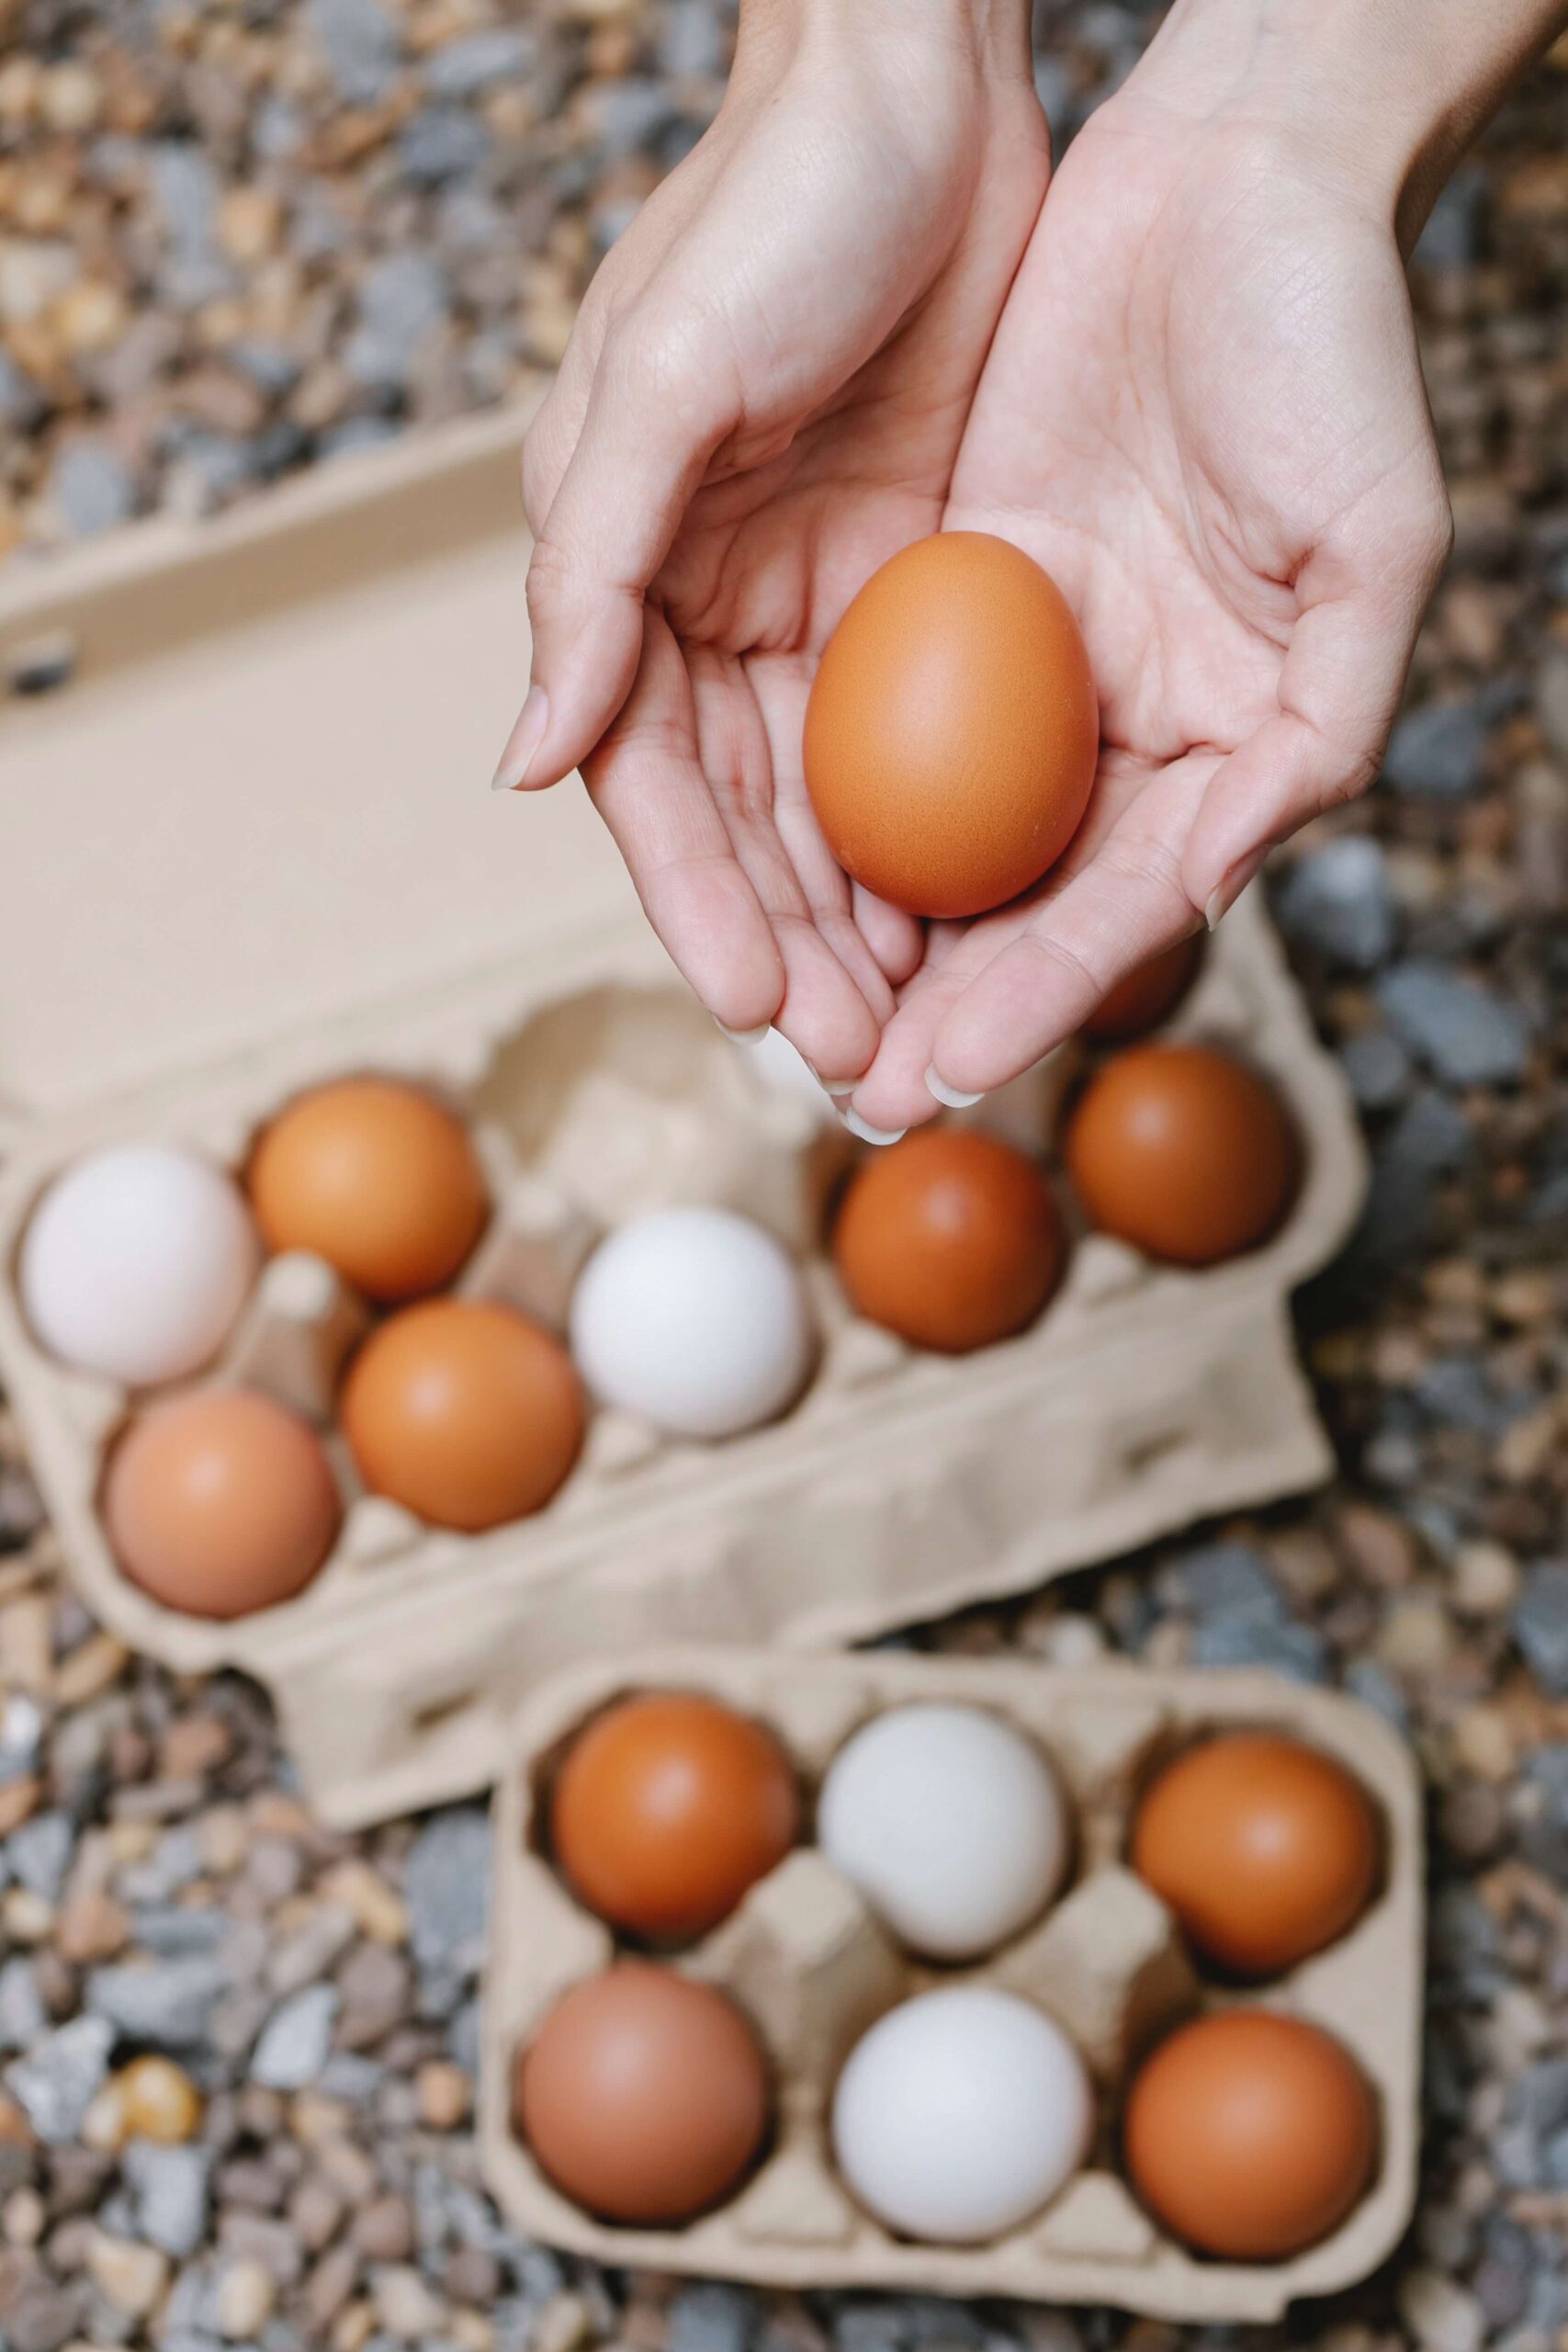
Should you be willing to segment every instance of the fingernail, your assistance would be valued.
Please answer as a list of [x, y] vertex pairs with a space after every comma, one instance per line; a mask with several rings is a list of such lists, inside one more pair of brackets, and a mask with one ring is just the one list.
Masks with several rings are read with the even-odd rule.
[[1208, 929], [1213, 932], [1262, 865], [1269, 853], [1269, 844], [1236, 862], [1210, 896], [1205, 908], [1205, 918]]
[[907, 1130], [883, 1131], [872, 1126], [851, 1109], [839, 1114], [850, 1133], [870, 1145], [880, 1147], [892, 1145], [901, 1139]]
[[491, 783], [493, 792], [513, 791], [524, 786], [532, 761], [543, 737], [548, 720], [548, 702], [543, 687], [532, 684], [510, 735]]
[[939, 1077], [933, 1066], [930, 1066], [924, 1073], [924, 1081], [928, 1091], [939, 1102], [951, 1109], [961, 1110], [972, 1107], [985, 1099], [984, 1092], [965, 1092], [948, 1086]]
[[818, 1073], [814, 1072], [825, 1091], [836, 1101], [841, 1101], [853, 1093], [859, 1080], [836, 1081], [824, 1079]]
[[739, 1030], [729, 1027], [715, 1017], [716, 1025], [726, 1038], [738, 1045], [751, 1046], [759, 1043], [768, 1035], [771, 1024], [765, 1023], [750, 1029]]

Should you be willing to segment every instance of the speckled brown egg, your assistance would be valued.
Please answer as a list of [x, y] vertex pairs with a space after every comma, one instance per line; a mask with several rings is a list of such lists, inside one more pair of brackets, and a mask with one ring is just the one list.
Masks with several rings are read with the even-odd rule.
[[274, 1606], [300, 1593], [323, 1565], [337, 1533], [342, 1508], [331, 1467], [316, 1433], [292, 1411], [255, 1391], [211, 1389], [183, 1396], [154, 1406], [132, 1424], [111, 1455], [101, 1504], [108, 1541], [124, 1573], [159, 1603], [196, 1616], [227, 1621]]
[[1139, 1804], [1131, 1845], [1134, 1869], [1174, 1913], [1190, 1943], [1204, 1956], [1242, 1975], [1262, 1976], [1290, 1969], [1341, 1935], [1364, 1909], [1377, 1878], [1381, 1845], [1377, 1817], [1361, 1784], [1337, 1760], [1299, 1741], [1267, 1733], [1241, 1732], [1201, 1740], [1161, 1772]]
[[880, 897], [919, 916], [964, 917], [997, 907], [1031, 887], [1060, 855], [1078, 826], [1095, 777], [1099, 736], [1097, 698], [1082, 637], [1061, 591], [1038, 564], [1010, 542], [987, 534], [953, 532], [919, 540], [883, 564], [852, 601], [823, 652], [807, 707], [803, 751], [807, 792], [827, 841], [846, 872]]
[[342, 1427], [365, 1485], [433, 1524], [466, 1532], [480, 1532], [538, 1510], [557, 1490], [575, 1462], [584, 1430], [581, 1385], [566, 1350], [551, 1333], [519, 1312], [488, 1301], [427, 1301], [396, 1314], [371, 1335], [352, 1366], [342, 1397]]
[[1133, 970], [1111, 989], [1083, 1026], [1082, 1035], [1094, 1043], [1119, 1043], [1142, 1036], [1165, 1023], [1192, 987], [1203, 958], [1203, 933], [1190, 935]]
[[1015, 1148], [976, 1130], [927, 1126], [876, 1154], [855, 1172], [845, 1193], [833, 1231], [833, 1253], [840, 1278], [857, 1312], [922, 1348], [956, 1353], [985, 1346], [1022, 1329], [1037, 1317], [1057, 1283], [1065, 1258], [1065, 1236], [1054, 1197], [1041, 1171]]
[[1146, 1045], [1119, 1054], [1091, 1079], [1070, 1116], [1066, 1141], [1066, 1167], [1082, 1205], [1094, 1225], [1152, 1257], [1196, 1266], [1213, 1263], [1257, 1247], [1274, 1230], [1289, 1204], [1297, 1173], [1297, 1152], [1292, 1125], [1273, 1091], [1247, 1068], [1223, 1052], [1199, 1045]]
[[549, 1842], [554, 1857], [576, 1893], [599, 1916], [633, 1934], [661, 1941], [685, 1940], [705, 1934], [732, 1909], [750, 1886], [776, 1865], [793, 1845], [799, 1824], [799, 1797], [792, 1764], [772, 1734], [752, 1718], [704, 1695], [673, 1691], [633, 1695], [604, 1711], [578, 1736], [561, 1763], [549, 1797]]
[[1306, 2020], [1254, 2010], [1237, 2010], [1201, 2018], [1175, 2031], [1146, 2061], [1134, 2081], [1125, 2109], [1122, 2146], [1135, 2192], [1162, 2228], [1201, 2253], [1235, 2262], [1285, 2260], [1325, 2237], [1348, 2216], [1369, 2185], [1376, 2160], [1379, 2132], [1375, 2100], [1359, 2065], [1339, 2041]]
[[549, 2180], [573, 2202], [606, 2222], [641, 2227], [676, 2227], [720, 2202], [739, 2185], [759, 2154], [769, 2124], [770, 2097], [767, 2065], [751, 2025], [725, 1993], [646, 1962], [624, 1961], [572, 1987], [550, 2012], [514, 2067], [513, 2125]]
[[457, 1273], [472, 1250], [486, 1220], [488, 1194], [474, 1147], [461, 1122], [420, 1088], [390, 1079], [364, 1076], [324, 1085], [293, 1102], [265, 1128], [253, 1157], [247, 1182], [258, 1221], [271, 1250], [313, 1251], [377, 1303], [397, 1304], [439, 1289]]

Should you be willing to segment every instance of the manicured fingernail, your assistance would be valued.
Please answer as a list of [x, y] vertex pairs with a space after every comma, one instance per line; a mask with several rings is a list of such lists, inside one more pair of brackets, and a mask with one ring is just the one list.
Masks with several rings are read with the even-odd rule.
[[926, 1069], [924, 1081], [928, 1091], [937, 1102], [951, 1109], [961, 1110], [972, 1107], [985, 1099], [983, 1092], [965, 1092], [944, 1084], [932, 1066]]
[[852, 1110], [840, 1111], [840, 1114], [847, 1129], [860, 1139], [870, 1145], [880, 1147], [895, 1144], [902, 1138], [907, 1130], [883, 1131], [873, 1127]]
[[1269, 853], [1269, 844], [1261, 849], [1239, 860], [1228, 872], [1211, 895], [1205, 907], [1205, 918], [1208, 929], [1213, 932], [1261, 867]]
[[750, 1029], [739, 1030], [729, 1027], [715, 1016], [716, 1025], [726, 1037], [735, 1044], [745, 1046], [756, 1045], [764, 1039], [769, 1034], [771, 1024], [765, 1023]]
[[493, 792], [513, 791], [524, 786], [531, 763], [544, 735], [548, 718], [548, 701], [542, 686], [532, 684], [504, 748], [491, 786]]

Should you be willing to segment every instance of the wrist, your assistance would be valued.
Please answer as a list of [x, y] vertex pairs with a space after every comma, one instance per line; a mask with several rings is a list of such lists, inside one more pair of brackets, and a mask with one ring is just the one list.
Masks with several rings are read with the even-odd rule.
[[806, 55], [816, 52], [826, 65], [835, 54], [871, 55], [889, 77], [903, 78], [924, 68], [974, 72], [979, 77], [1032, 82], [1030, 0], [919, 0], [912, 9], [907, 0], [740, 0], [735, 67], [737, 75], [773, 77]]

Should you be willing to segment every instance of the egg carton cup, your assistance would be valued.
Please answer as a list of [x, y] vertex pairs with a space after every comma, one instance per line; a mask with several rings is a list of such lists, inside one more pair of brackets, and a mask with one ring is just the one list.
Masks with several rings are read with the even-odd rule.
[[[484, 1999], [478, 2143], [489, 2187], [511, 2219], [529, 2235], [604, 2262], [799, 2289], [872, 2289], [1112, 2306], [1174, 2322], [1272, 2323], [1297, 2299], [1334, 2293], [1370, 2274], [1396, 2245], [1413, 2211], [1417, 2168], [1424, 1927], [1422, 1796], [1411, 1755], [1382, 1719], [1359, 1702], [1257, 1671], [1154, 1671], [1130, 1665], [1076, 1669], [886, 1654], [807, 1660], [700, 1647], [564, 1669], [533, 1692], [517, 1714], [496, 1804], [492, 1912]], [[613, 1932], [577, 1904], [542, 1850], [542, 1804], [554, 1764], [581, 1724], [623, 1694], [666, 1687], [706, 1692], [770, 1725], [813, 1793], [834, 1753], [873, 1714], [916, 1701], [974, 1703], [1017, 1725], [1056, 1766], [1075, 1814], [1077, 1849], [1066, 1888], [1038, 1922], [980, 1964], [936, 1969], [897, 1949], [852, 1885], [809, 1843], [795, 1849], [714, 1932], [667, 1963], [729, 1993], [757, 2029], [775, 2080], [774, 2130], [761, 2164], [729, 2202], [680, 2230], [629, 2230], [600, 2223], [552, 2188], [512, 2129], [513, 2062], [562, 1994], [611, 1961]], [[858, 2206], [834, 2169], [828, 2137], [832, 2085], [852, 2047], [882, 2013], [915, 1994], [955, 1981], [994, 1984], [1032, 2000], [1055, 2018], [1081, 2051], [1095, 2082], [1098, 2122], [1086, 2165], [1029, 2224], [979, 2247], [945, 2247], [896, 2238]], [[1164, 2234], [1138, 2203], [1116, 2164], [1118, 2109], [1132, 2069], [1166, 2031], [1191, 2015], [1246, 2003], [1310, 2019], [1340, 2039], [1365, 2069], [1381, 2111], [1381, 2153], [1372, 2186], [1335, 2233], [1291, 2261], [1248, 2266], [1198, 2257]], [[1311, 1743], [1354, 1772], [1379, 1809], [1386, 1841], [1378, 1894], [1345, 1938], [1296, 1970], [1242, 1994], [1199, 1978], [1167, 1907], [1123, 1864], [1136, 1797], [1160, 1762], [1201, 1732], [1239, 1726], [1272, 1728]]]
[[[452, 764], [482, 778], [526, 651], [514, 471], [520, 418], [491, 419], [313, 477], [194, 532], [151, 525], [0, 595], [0, 654], [14, 675], [44, 634], [75, 649], [68, 684], [0, 710], [7, 773], [0, 840], [0, 1370], [72, 1568], [95, 1612], [126, 1641], [183, 1672], [235, 1666], [271, 1691], [308, 1794], [328, 1822], [352, 1827], [470, 1792], [493, 1781], [510, 1713], [530, 1683], [571, 1659], [687, 1635], [799, 1648], [844, 1644], [1044, 1580], [1208, 1514], [1312, 1487], [1332, 1461], [1292, 1349], [1289, 1294], [1332, 1256], [1358, 1213], [1366, 1170], [1356, 1119], [1255, 898], [1228, 915], [1170, 1032], [1229, 1043], [1271, 1077], [1306, 1144], [1305, 1176], [1285, 1224], [1262, 1250], [1201, 1273], [1154, 1266], [1105, 1237], [1079, 1237], [1060, 1293], [1028, 1333], [961, 1360], [920, 1354], [851, 1313], [820, 1251], [824, 1205], [852, 1147], [820, 1091], [722, 1035], [675, 976], [643, 920], [609, 840], [576, 786], [516, 805], [447, 781]], [[340, 1542], [314, 1583], [280, 1608], [222, 1624], [164, 1610], [119, 1574], [96, 1512], [106, 1453], [139, 1399], [64, 1369], [35, 1343], [15, 1290], [25, 1224], [51, 1177], [96, 1144], [164, 1137], [240, 1169], [263, 1124], [304, 1087], [367, 1069], [405, 1075], [436, 1091], [471, 1121], [491, 1180], [495, 1215], [458, 1290], [510, 1301], [560, 1329], [574, 1276], [600, 1233], [629, 1216], [676, 1203], [718, 1203], [758, 1218], [807, 1260], [821, 1351], [804, 1397], [775, 1425], [713, 1445], [673, 1441], [624, 1412], [595, 1412], [579, 1466], [543, 1512], [474, 1538], [435, 1532], [358, 1487], [327, 1416], [367, 1314], [322, 1262], [299, 1255], [272, 1261], [210, 1380], [254, 1383], [326, 1429], [347, 1503]], [[1077, 1058], [1071, 1048], [964, 1118], [1048, 1151]]]

